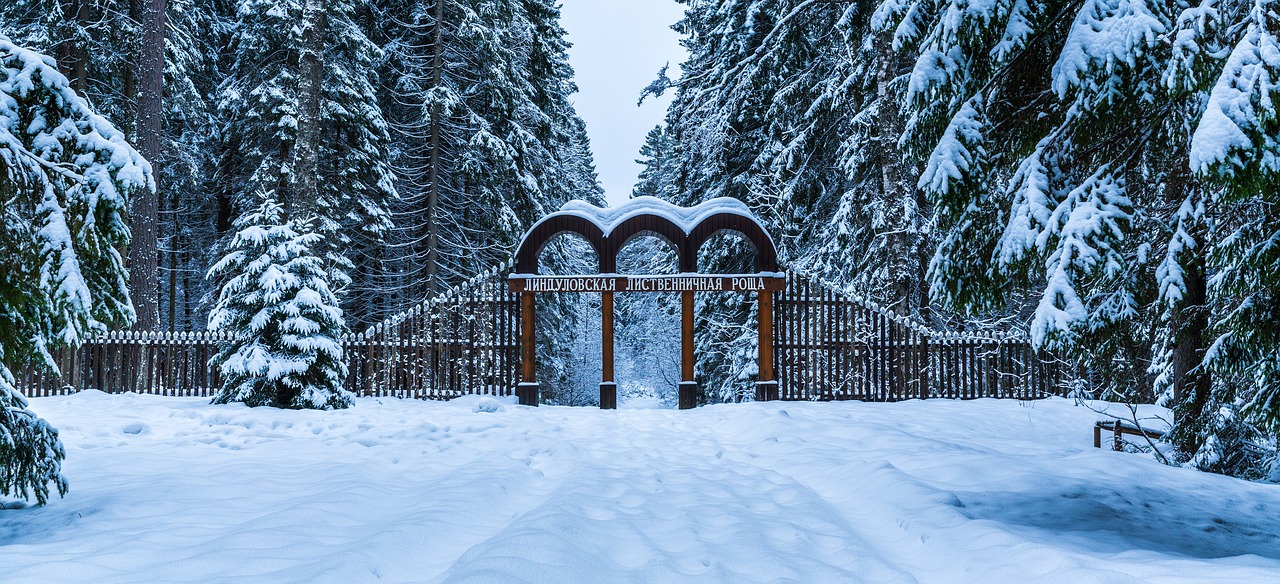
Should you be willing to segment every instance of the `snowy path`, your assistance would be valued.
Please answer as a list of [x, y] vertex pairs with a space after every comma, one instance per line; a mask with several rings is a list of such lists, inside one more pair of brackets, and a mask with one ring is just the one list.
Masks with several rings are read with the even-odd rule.
[[682, 412], [505, 407], [499, 412], [473, 412], [474, 399], [446, 404], [365, 399], [346, 412], [299, 412], [206, 405], [203, 400], [89, 394], [36, 400], [32, 406], [61, 430], [69, 452], [65, 467], [73, 492], [46, 507], [0, 511], [0, 561], [6, 582], [973, 582], [1280, 582], [1280, 488], [1164, 467], [1142, 457], [1091, 449], [1090, 427], [1098, 415], [1060, 399], [1024, 405], [1008, 401], [727, 405]]

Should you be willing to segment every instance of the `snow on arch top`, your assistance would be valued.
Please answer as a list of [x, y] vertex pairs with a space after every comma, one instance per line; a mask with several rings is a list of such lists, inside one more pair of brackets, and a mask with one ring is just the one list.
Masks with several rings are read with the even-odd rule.
[[654, 215], [671, 221], [688, 235], [705, 219], [715, 214], [724, 213], [741, 216], [759, 223], [755, 216], [746, 205], [739, 200], [727, 197], [721, 197], [708, 200], [692, 207], [680, 207], [662, 199], [650, 196], [643, 196], [632, 199], [617, 207], [598, 207], [585, 201], [573, 200], [566, 202], [558, 212], [543, 219], [562, 214], [580, 216], [593, 222], [606, 234], [610, 233], [619, 225], [630, 218], [642, 215]]

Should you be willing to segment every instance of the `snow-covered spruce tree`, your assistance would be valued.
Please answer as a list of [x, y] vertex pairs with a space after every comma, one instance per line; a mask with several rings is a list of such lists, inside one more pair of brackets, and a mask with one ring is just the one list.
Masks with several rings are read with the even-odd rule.
[[0, 494], [47, 501], [50, 483], [62, 494], [68, 488], [59, 464], [65, 455], [55, 430], [28, 410], [26, 401], [14, 387], [14, 379], [4, 364], [31, 362], [56, 373], [56, 366], [48, 350], [61, 346], [75, 346], [92, 334], [133, 321], [123, 260], [118, 251], [130, 242], [125, 213], [132, 194], [154, 188], [148, 163], [126, 143], [124, 135], [95, 113], [57, 70], [53, 60], [19, 47], [0, 35], [0, 197], [6, 216], [0, 224], [0, 252], [6, 256], [6, 268], [0, 271]]
[[808, 0], [749, 1], [694, 2], [678, 27], [691, 54], [678, 83], [661, 77], [648, 93], [676, 85], [677, 91], [667, 122], [678, 149], [677, 194], [693, 203], [712, 196], [736, 196], [757, 209], [779, 241], [785, 262], [832, 280], [905, 313], [930, 317], [925, 271], [935, 240], [930, 202], [915, 187], [920, 165], [905, 157], [899, 141], [908, 120], [903, 113], [911, 58], [896, 47], [893, 31], [883, 31], [877, 1], [833, 3]]
[[350, 0], [331, 3], [329, 43], [326, 54], [319, 162], [317, 171], [322, 180], [320, 190], [333, 202], [337, 234], [329, 244], [352, 260], [351, 285], [340, 293], [349, 323], [354, 326], [371, 324], [385, 316], [387, 311], [386, 290], [394, 285], [399, 276], [390, 270], [386, 262], [393, 257], [386, 246], [393, 224], [390, 208], [398, 198], [390, 155], [391, 141], [388, 126], [378, 102], [378, 77], [375, 66], [383, 57], [381, 51], [370, 39], [363, 23], [371, 22], [371, 0]]
[[99, 114], [116, 122], [125, 133], [131, 133], [136, 85], [134, 64], [141, 39], [141, 29], [136, 19], [131, 16], [131, 4], [125, 0], [96, 0], [74, 1], [44, 0], [12, 0], [0, 4], [0, 34], [9, 36], [16, 44], [43, 52], [55, 59], [55, 67], [67, 77], [71, 89], [94, 105]]
[[210, 317], [209, 329], [229, 333], [232, 337], [214, 359], [225, 382], [213, 402], [218, 403], [242, 402], [248, 405], [306, 409], [341, 409], [352, 405], [352, 395], [341, 387], [347, 374], [340, 337], [347, 332], [343, 314], [328, 283], [328, 266], [316, 252], [324, 237], [313, 229], [314, 219], [287, 219], [282, 205], [268, 193], [258, 207], [237, 220], [227, 256], [210, 268], [209, 277], [225, 279]]
[[[231, 3], [226, 0], [167, 0], [166, 66], [164, 84], [163, 152], [156, 164], [159, 199], [158, 245], [160, 254], [159, 311], [161, 329], [183, 331], [204, 329], [207, 322], [206, 293], [212, 299], [204, 272], [216, 260], [215, 251], [219, 233], [219, 189], [221, 181], [216, 178], [220, 135], [215, 92], [223, 77], [218, 57], [230, 39]], [[233, 217], [227, 216], [222, 229], [229, 229]]]
[[643, 167], [638, 176], [637, 182], [632, 192], [632, 197], [651, 196], [672, 201], [676, 196], [674, 181], [677, 161], [674, 142], [664, 125], [658, 125], [648, 133], [639, 153], [641, 157], [635, 162]]
[[[662, 76], [646, 93], [676, 86], [676, 96], [667, 117], [667, 131], [675, 145], [677, 164], [672, 173], [672, 199], [686, 206], [717, 195], [739, 198], [755, 209], [777, 240], [783, 261], [843, 282], [871, 296], [915, 313], [924, 307], [922, 288], [928, 219], [913, 187], [914, 170], [897, 153], [901, 75], [892, 51], [877, 52], [866, 33], [871, 4], [780, 0], [747, 3], [727, 0], [719, 2], [693, 2], [677, 29], [685, 34], [690, 57], [682, 66], [685, 75], [675, 83]], [[755, 369], [755, 337], [740, 298], [718, 297], [704, 300], [699, 319], [724, 326], [720, 334], [706, 334], [698, 341], [701, 354], [712, 356], [700, 365], [699, 378], [714, 398], [733, 399], [752, 392], [743, 375]], [[751, 252], [745, 245], [705, 257], [704, 269], [722, 270]]]
[[[378, 4], [384, 16], [404, 25], [384, 30], [381, 42], [385, 52], [383, 105], [393, 133], [395, 170], [401, 199], [395, 204], [391, 249], [400, 253], [390, 262], [399, 280], [383, 292], [395, 303], [390, 309], [404, 308], [508, 259], [527, 227], [571, 198], [602, 204], [584, 125], [568, 100], [575, 88], [557, 8], [549, 0], [388, 0]], [[539, 300], [540, 330], [549, 331], [543, 338], [540, 380], [568, 379], [569, 347], [555, 344], [571, 337], [576, 321], [588, 314], [587, 298], [567, 295]], [[549, 251], [547, 269], [578, 273], [579, 251], [560, 247]]]
[[[1202, 456], [1205, 447], [1220, 451], [1226, 437], [1245, 450], [1267, 442], [1242, 424], [1251, 419], [1228, 386], [1239, 384], [1259, 364], [1244, 352], [1221, 360], [1242, 308], [1257, 306], [1256, 294], [1268, 295], [1264, 278], [1234, 279], [1265, 253], [1242, 242], [1266, 242], [1266, 228], [1249, 235], [1249, 224], [1265, 225], [1263, 195], [1271, 175], [1240, 171], [1270, 155], [1265, 146], [1277, 130], [1268, 117], [1269, 89], [1248, 90], [1266, 68], [1267, 8], [1251, 1], [1203, 5], [1125, 0], [1033, 4], [997, 2], [978, 5], [943, 0], [882, 4], [880, 28], [893, 31], [896, 46], [915, 58], [909, 88], [912, 110], [903, 143], [928, 162], [918, 185], [936, 206], [945, 237], [930, 267], [933, 298], [972, 315], [1021, 311], [1019, 293], [1034, 301], [1025, 307], [1033, 342], [1072, 358], [1100, 392], [1112, 398], [1147, 400], [1161, 394], [1177, 415], [1170, 439], [1184, 459], [1204, 468], [1240, 474], [1242, 456]], [[1208, 350], [1209, 326], [1219, 320], [1221, 341]], [[1233, 126], [1255, 132], [1242, 142]], [[1229, 458], [1236, 461], [1222, 466], [1205, 461]], [[1233, 124], [1217, 123], [1235, 115]]]
[[[161, 148], [159, 156], [150, 156], [158, 188], [159, 315], [161, 328], [184, 330], [203, 327], [206, 319], [201, 299], [206, 290], [202, 274], [214, 258], [209, 256], [215, 240], [218, 217], [215, 172], [218, 136], [212, 92], [221, 79], [216, 62], [229, 37], [227, 22], [235, 10], [230, 0], [167, 0], [165, 4], [168, 25], [165, 43]], [[127, 135], [131, 142], [140, 145], [138, 118], [141, 89], [140, 65], [154, 61], [137, 58], [147, 45], [143, 37], [142, 10], [155, 4], [117, 0], [15, 0], [0, 4], [0, 34], [7, 34], [18, 43], [56, 57], [58, 69], [69, 78], [73, 88]], [[224, 229], [229, 228], [232, 217], [226, 217]]]
[[1186, 177], [1187, 134], [1201, 90], [1185, 75], [1169, 75], [1177, 60], [1166, 39], [1176, 36], [1171, 7], [1136, 1], [1034, 4], [998, 2], [977, 5], [941, 0], [936, 2], [886, 3], [878, 11], [876, 27], [893, 33], [895, 46], [910, 53], [914, 62], [907, 86], [912, 113], [905, 127], [904, 144], [927, 163], [918, 185], [935, 207], [945, 236], [931, 263], [931, 294], [937, 302], [972, 315], [1022, 311], [1020, 294], [1033, 297], [1029, 327], [1035, 345], [1071, 355], [1102, 389], [1124, 398], [1150, 399], [1154, 392], [1147, 372], [1157, 291], [1154, 275], [1170, 216], [1183, 202], [1202, 195]]
[[[1280, 98], [1280, 4], [1267, 0], [1246, 1], [1247, 12], [1236, 23], [1232, 48], [1209, 95], [1204, 114], [1196, 128], [1190, 152], [1190, 168], [1214, 183], [1216, 200], [1205, 204], [1221, 206], [1208, 259], [1215, 272], [1209, 281], [1210, 294], [1223, 304], [1213, 324], [1216, 336], [1204, 361], [1215, 374], [1212, 386], [1173, 404], [1183, 412], [1178, 429], [1189, 443], [1199, 446], [1192, 461], [1201, 468], [1280, 481], [1280, 461], [1273, 443], [1280, 430], [1280, 305], [1280, 192]], [[1193, 209], [1183, 213], [1190, 216], [1204, 213]]]
[[[371, 282], [381, 269], [376, 250], [369, 249], [390, 227], [387, 205], [396, 197], [388, 160], [387, 128], [376, 102], [371, 65], [379, 52], [351, 20], [359, 4], [356, 0], [240, 0], [231, 45], [232, 65], [218, 91], [219, 115], [223, 123], [220, 170], [226, 178], [226, 204], [234, 216], [256, 207], [255, 193], [272, 192], [289, 216], [314, 216], [316, 232], [322, 235], [314, 252], [326, 262], [331, 290], [342, 299], [352, 281], [353, 254], [360, 262], [358, 290], [365, 292], [377, 288]], [[375, 304], [364, 293], [361, 302]], [[364, 253], [349, 253], [354, 246]]]
[[527, 226], [571, 198], [599, 202], [600, 193], [583, 125], [568, 99], [574, 88], [558, 13], [553, 2], [514, 0], [388, 0], [380, 5], [386, 15], [405, 25], [387, 31], [384, 107], [394, 133], [397, 177], [402, 199], [396, 210], [396, 248], [405, 251], [399, 260], [403, 301], [410, 305], [430, 293], [468, 279], [471, 275], [507, 259]]

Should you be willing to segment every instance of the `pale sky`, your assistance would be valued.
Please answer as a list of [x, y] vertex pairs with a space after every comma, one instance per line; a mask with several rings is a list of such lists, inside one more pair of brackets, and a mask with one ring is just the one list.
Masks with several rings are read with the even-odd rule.
[[586, 123], [599, 176], [609, 203], [614, 206], [628, 198], [641, 167], [634, 162], [647, 132], [662, 120], [672, 94], [669, 90], [659, 101], [649, 97], [641, 107], [635, 107], [640, 91], [653, 80], [664, 63], [671, 62], [670, 77], [678, 78], [679, 64], [687, 57], [678, 35], [669, 28], [683, 16], [684, 7], [673, 0], [562, 0], [562, 22], [572, 46], [569, 51], [570, 62], [575, 70], [579, 92], [572, 98], [578, 112]]

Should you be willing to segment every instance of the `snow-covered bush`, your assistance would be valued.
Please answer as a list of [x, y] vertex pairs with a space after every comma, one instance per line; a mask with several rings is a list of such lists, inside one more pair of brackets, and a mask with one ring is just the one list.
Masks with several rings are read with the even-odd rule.
[[243, 402], [247, 405], [313, 409], [334, 409], [350, 407], [352, 395], [341, 387], [347, 373], [340, 338], [347, 331], [344, 318], [329, 284], [325, 261], [314, 253], [323, 236], [314, 232], [311, 219], [287, 219], [281, 205], [269, 193], [257, 208], [237, 220], [229, 253], [209, 270], [209, 278], [226, 279], [210, 317], [209, 329], [231, 333], [232, 338], [214, 358], [225, 383], [213, 401], [217, 403]]
[[15, 390], [13, 377], [3, 363], [33, 361], [36, 366], [56, 371], [50, 348], [77, 345], [91, 334], [134, 321], [127, 289], [127, 276], [120, 250], [129, 243], [129, 230], [124, 216], [131, 194], [154, 188], [149, 164], [125, 142], [125, 137], [74, 93], [51, 59], [17, 46], [0, 35], [0, 205], [5, 217], [0, 223], [0, 253], [4, 257], [0, 275], [0, 494], [47, 501], [50, 483], [62, 494], [68, 486], [59, 469], [64, 453], [56, 431], [28, 410], [26, 400]]

